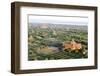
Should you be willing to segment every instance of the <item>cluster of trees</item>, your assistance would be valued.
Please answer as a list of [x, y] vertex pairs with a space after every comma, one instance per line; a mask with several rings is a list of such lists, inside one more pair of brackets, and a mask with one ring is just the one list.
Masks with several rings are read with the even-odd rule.
[[[28, 60], [45, 60], [60, 59], [70, 59], [83, 58], [87, 58], [88, 56], [88, 46], [87, 31], [86, 31], [79, 29], [71, 29], [67, 30], [69, 29], [59, 28], [43, 28], [45, 29], [41, 28], [33, 27], [29, 26], [28, 31]], [[80, 51], [73, 51], [70, 49], [64, 49], [63, 44], [66, 41], [70, 41], [68, 42], [72, 41], [73, 38], [75, 41], [76, 42], [82, 44], [82, 48], [80, 49], [78, 50]]]

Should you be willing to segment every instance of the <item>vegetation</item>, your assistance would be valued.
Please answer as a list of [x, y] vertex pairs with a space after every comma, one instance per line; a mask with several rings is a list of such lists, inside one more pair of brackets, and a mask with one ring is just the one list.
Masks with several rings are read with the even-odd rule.
[[[48, 60], [63, 59], [72, 59], [87, 58], [88, 56], [88, 44], [87, 40], [88, 42], [87, 35], [87, 30], [82, 28], [81, 30], [81, 28], [82, 26], [75, 26], [75, 28], [69, 27], [71, 28], [67, 28], [67, 24], [65, 29], [63, 26], [62, 28], [58, 28], [56, 24], [56, 27], [51, 27], [48, 25], [47, 25], [44, 27], [36, 27], [33, 25], [34, 26], [29, 25], [28, 30], [28, 60]], [[78, 49], [75, 49], [73, 50], [69, 48], [67, 49], [65, 49], [64, 44], [66, 42], [71, 42], [73, 39], [75, 43], [80, 44], [81, 44], [82, 48]], [[42, 26], [42, 25], [43, 24], [39, 25]], [[78, 29], [76, 28], [78, 27]]]

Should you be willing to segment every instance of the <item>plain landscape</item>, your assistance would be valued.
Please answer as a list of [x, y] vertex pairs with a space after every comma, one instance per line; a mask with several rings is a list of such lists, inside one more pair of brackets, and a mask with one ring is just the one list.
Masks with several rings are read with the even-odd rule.
[[29, 23], [28, 26], [28, 60], [49, 60], [66, 59], [73, 59], [88, 58], [88, 34], [87, 30], [88, 28], [86, 24], [86, 26], [80, 25], [75, 25], [61, 24], [45, 23]]

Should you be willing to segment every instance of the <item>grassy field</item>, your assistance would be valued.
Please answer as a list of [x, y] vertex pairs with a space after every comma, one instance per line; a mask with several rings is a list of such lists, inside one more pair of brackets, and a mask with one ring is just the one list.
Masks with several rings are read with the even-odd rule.
[[[57, 27], [57, 24], [56, 27], [42, 27], [44, 28], [40, 27], [36, 27], [29, 25], [28, 30], [28, 60], [50, 60], [65, 59], [75, 59], [84, 58], [88, 58], [88, 44], [87, 40], [88, 42], [87, 35], [88, 35], [87, 33], [87, 29], [85, 26], [85, 28], [82, 26], [76, 26], [76, 25], [73, 27], [69, 25], [69, 26]], [[64, 42], [71, 42], [73, 39], [76, 43], [80, 43], [82, 46], [82, 48], [77, 50], [78, 49], [73, 50], [69, 49], [65, 49], [64, 45], [63, 47]]]

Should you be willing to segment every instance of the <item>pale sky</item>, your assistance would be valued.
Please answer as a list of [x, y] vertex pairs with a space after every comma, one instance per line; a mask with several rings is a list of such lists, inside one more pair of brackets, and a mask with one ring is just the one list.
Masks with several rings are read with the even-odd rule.
[[74, 24], [82, 26], [80, 25], [84, 26], [83, 25], [87, 26], [88, 24], [88, 17], [64, 17], [50, 16], [41, 16], [29, 15], [29, 23], [46, 23], [59, 24], [67, 24], [76, 25]]

